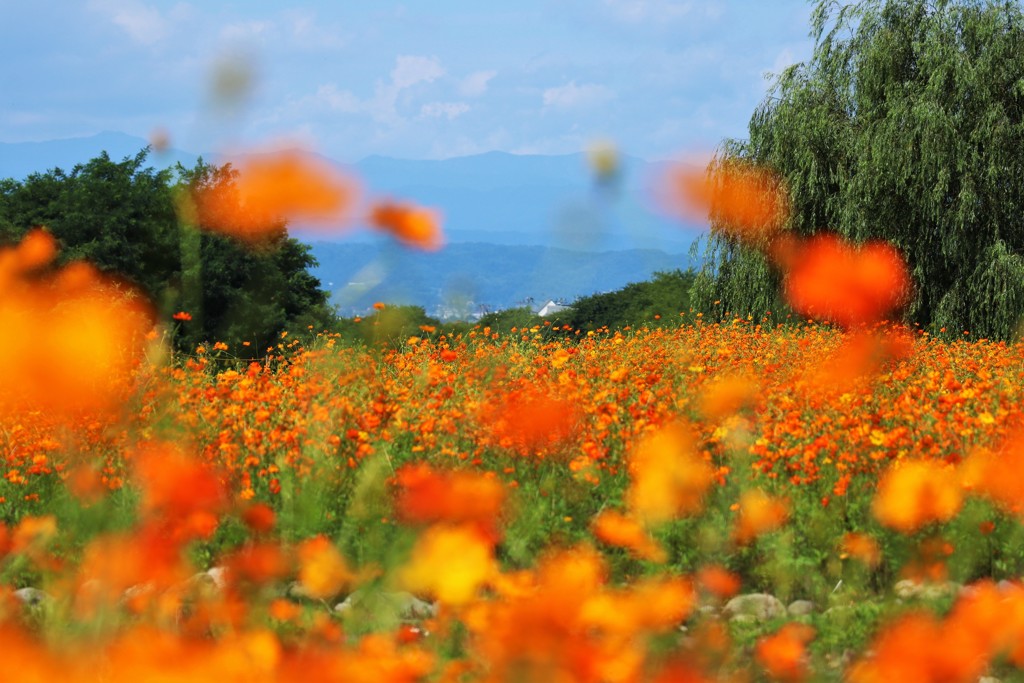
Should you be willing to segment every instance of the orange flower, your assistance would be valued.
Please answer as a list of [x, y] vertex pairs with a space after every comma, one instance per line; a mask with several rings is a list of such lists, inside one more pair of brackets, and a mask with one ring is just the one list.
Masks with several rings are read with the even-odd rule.
[[274, 510], [266, 504], [260, 503], [248, 506], [242, 513], [242, 520], [253, 533], [262, 534], [268, 533], [274, 528], [276, 521], [276, 516]]
[[191, 321], [192, 317], [190, 313], [184, 311], [180, 311], [172, 315], [172, 319], [184, 322]]
[[[244, 546], [224, 559], [224, 564], [227, 568], [229, 577], [233, 583], [247, 583], [259, 586], [287, 576], [292, 569], [292, 558], [287, 555], [279, 543], [257, 543]], [[322, 580], [315, 576], [317, 569], [311, 567], [318, 559], [309, 557], [316, 553], [306, 548], [303, 558], [310, 567], [306, 571], [307, 583], [303, 584], [308, 592], [310, 583], [315, 589], [322, 586], [328, 580]], [[325, 569], [322, 573], [327, 574], [330, 569]], [[319, 560], [324, 563], [330, 561]]]
[[11, 551], [15, 553], [37, 553], [43, 550], [55, 536], [57, 532], [57, 520], [52, 514], [38, 517], [27, 516], [21, 520], [11, 536]]
[[354, 183], [327, 162], [311, 154], [295, 150], [247, 156], [237, 163], [237, 173], [229, 178], [220, 178], [194, 192], [191, 198], [192, 206], [185, 209], [200, 227], [230, 235], [243, 240], [254, 240], [280, 229], [284, 222], [291, 221], [337, 227], [346, 221], [346, 215], [357, 193]]
[[733, 534], [738, 543], [745, 544], [762, 534], [779, 528], [788, 519], [788, 505], [783, 501], [773, 497], [758, 489], [750, 489], [742, 493], [739, 503], [739, 514]]
[[854, 683], [889, 683], [893, 681], [924, 682], [945, 679], [935, 676], [934, 663], [937, 646], [942, 641], [941, 626], [932, 615], [914, 613], [900, 618], [886, 626], [875, 639], [870, 651], [873, 655], [856, 663], [847, 673], [847, 678]]
[[708, 565], [701, 568], [697, 574], [697, 582], [710, 593], [720, 598], [725, 599], [734, 596], [741, 589], [741, 580], [737, 575], [718, 565]]
[[337, 596], [354, 577], [345, 560], [333, 543], [324, 536], [318, 536], [301, 543], [298, 548], [299, 569], [299, 583], [308, 595], [316, 599], [327, 599]]
[[713, 480], [713, 474], [707, 463], [695, 452], [693, 435], [688, 425], [677, 423], [662, 428], [645, 436], [635, 447], [629, 459], [631, 482], [626, 494], [627, 505], [632, 513], [646, 523], [664, 522], [679, 516], [696, 512], [702, 507], [704, 493]]
[[525, 454], [532, 454], [546, 447], [554, 446], [569, 439], [576, 430], [579, 416], [575, 407], [568, 401], [550, 396], [539, 389], [529, 388], [506, 391], [497, 404], [484, 406], [480, 413], [480, 422], [490, 425], [495, 436], [506, 445], [512, 445]]
[[211, 468], [190, 455], [174, 444], [163, 442], [153, 442], [142, 445], [134, 460], [136, 480], [142, 492], [142, 511], [145, 516], [171, 526], [180, 540], [211, 535], [217, 526], [219, 513], [226, 509], [227, 497], [223, 484]]
[[962, 476], [965, 488], [989, 499], [1008, 512], [1019, 515], [1024, 515], [1024, 431], [1013, 432], [995, 451], [980, 448], [975, 450], [961, 465]]
[[786, 279], [786, 295], [791, 306], [802, 315], [831, 320], [845, 326], [873, 323], [882, 319], [908, 300], [912, 281], [906, 264], [897, 250], [885, 243], [872, 242], [859, 247], [855, 247], [835, 236], [823, 235], [810, 240], [800, 247]]
[[396, 472], [395, 481], [397, 487], [395, 505], [398, 517], [406, 522], [431, 524], [436, 522], [467, 523], [473, 524], [488, 537], [497, 540], [499, 520], [506, 494], [504, 485], [496, 478], [482, 473], [463, 471], [438, 471], [423, 463], [404, 465]]
[[56, 253], [56, 240], [42, 229], [28, 232], [19, 246], [0, 250], [0, 326], [7, 332], [0, 336], [0, 374], [4, 379], [4, 391], [0, 397], [0, 411], [42, 410], [61, 414], [116, 411], [122, 404], [130, 386], [130, 373], [142, 357], [143, 341], [152, 324], [149, 310], [139, 293], [100, 275], [96, 269], [81, 262], [50, 273], [34, 273], [48, 265]]
[[873, 505], [874, 514], [881, 523], [904, 533], [910, 533], [929, 523], [949, 521], [958, 513], [962, 503], [962, 492], [954, 470], [944, 464], [931, 461], [913, 460], [897, 462], [882, 476]]
[[871, 568], [877, 566], [881, 560], [881, 551], [877, 542], [869, 535], [851, 532], [844, 535], [841, 545], [841, 558], [851, 557], [858, 560]]
[[672, 194], [669, 201], [672, 206], [692, 218], [710, 220], [715, 228], [755, 246], [765, 246], [788, 220], [789, 204], [783, 181], [777, 174], [743, 160], [729, 158], [706, 170], [678, 167], [670, 171], [668, 181]]
[[808, 675], [806, 645], [814, 636], [814, 629], [809, 626], [798, 623], [785, 624], [777, 633], [759, 639], [755, 648], [755, 657], [773, 679], [785, 681], [801, 681]]
[[464, 605], [474, 598], [481, 587], [493, 576], [497, 569], [490, 541], [471, 528], [460, 526], [437, 525], [427, 529], [417, 542], [408, 563], [401, 571], [400, 578], [404, 586], [412, 592], [435, 596], [440, 602], [455, 605]]
[[416, 206], [386, 201], [374, 205], [370, 215], [370, 222], [373, 227], [388, 233], [407, 245], [430, 251], [440, 250], [444, 243], [444, 238], [439, 224], [440, 220], [436, 212]]
[[710, 419], [723, 419], [754, 403], [757, 397], [759, 389], [757, 382], [752, 378], [739, 375], [725, 375], [710, 383], [701, 395], [700, 404], [702, 413]]
[[661, 563], [667, 561], [667, 555], [665, 551], [646, 531], [638, 522], [620, 513], [613, 511], [604, 511], [592, 520], [592, 529], [595, 537], [609, 545], [628, 549], [636, 557], [654, 562]]

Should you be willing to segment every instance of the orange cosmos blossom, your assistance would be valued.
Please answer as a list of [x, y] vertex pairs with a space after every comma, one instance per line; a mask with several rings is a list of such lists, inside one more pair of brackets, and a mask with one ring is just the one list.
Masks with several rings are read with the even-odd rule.
[[1024, 431], [1018, 430], [1012, 434], [994, 450], [978, 448], [961, 464], [961, 473], [964, 484], [967, 489], [989, 499], [1005, 510], [1019, 516], [1024, 514]]
[[131, 371], [142, 357], [144, 336], [152, 326], [151, 311], [139, 292], [103, 276], [94, 267], [78, 261], [58, 270], [45, 271], [57, 252], [56, 240], [42, 228], [29, 231], [18, 246], [0, 249], [0, 324], [7, 332], [0, 337], [0, 373], [6, 387], [0, 399], [0, 411], [42, 410], [64, 414], [92, 411], [107, 412], [116, 410], [126, 396]]
[[429, 251], [438, 251], [444, 244], [444, 237], [440, 227], [440, 215], [435, 211], [409, 204], [404, 204], [391, 201], [381, 201], [372, 208], [370, 215], [370, 225], [377, 229], [390, 234], [406, 245]]
[[347, 222], [349, 211], [358, 193], [354, 182], [325, 160], [307, 152], [289, 150], [280, 152], [247, 156], [237, 163], [235, 177], [220, 179], [193, 192], [190, 198], [192, 204], [183, 208], [199, 227], [226, 234], [239, 239], [252, 241], [279, 230], [285, 221], [297, 221], [335, 228]]
[[436, 525], [429, 528], [421, 535], [413, 549], [411, 559], [400, 571], [400, 580], [407, 589], [413, 592], [433, 596], [442, 603], [453, 605], [466, 605], [476, 596], [480, 588], [497, 573], [497, 565], [493, 553], [491, 541], [472, 528], [464, 525]]
[[858, 560], [872, 569], [880, 563], [882, 555], [878, 542], [872, 537], [862, 533], [850, 532], [845, 534], [841, 542], [841, 559], [852, 558]]
[[910, 533], [929, 523], [949, 521], [958, 513], [962, 503], [962, 490], [955, 471], [943, 463], [924, 460], [908, 460], [895, 463], [881, 478], [873, 504], [873, 511], [877, 519], [884, 525], [905, 533]]
[[628, 549], [635, 557], [658, 563], [664, 563], [667, 559], [667, 553], [648, 533], [637, 521], [615, 511], [604, 511], [594, 518], [591, 525], [594, 536], [599, 540], [609, 545]]
[[627, 505], [632, 514], [646, 523], [658, 523], [668, 521], [679, 516], [699, 511], [703, 503], [703, 495], [714, 477], [711, 468], [695, 450], [695, 439], [689, 424], [673, 423], [646, 435], [636, 444], [629, 458], [630, 484], [626, 494]]
[[432, 524], [437, 522], [468, 523], [476, 526], [484, 535], [497, 541], [499, 521], [506, 494], [504, 485], [495, 477], [484, 473], [465, 471], [439, 471], [424, 463], [403, 465], [396, 473], [394, 480], [396, 487], [395, 506], [398, 517], [408, 523]]
[[714, 420], [720, 420], [730, 416], [756, 403], [759, 392], [758, 382], [752, 377], [738, 374], [725, 374], [708, 384], [706, 389], [702, 392], [699, 403], [702, 413], [707, 417]]
[[328, 599], [336, 596], [355, 578], [345, 559], [330, 540], [321, 535], [307, 540], [298, 546], [299, 582], [306, 594], [316, 599]]
[[759, 639], [755, 648], [755, 657], [773, 679], [785, 681], [802, 681], [809, 674], [806, 648], [807, 644], [814, 636], [814, 629], [804, 624], [796, 623], [785, 624], [777, 633]]
[[706, 565], [699, 570], [696, 577], [698, 584], [705, 590], [718, 598], [727, 599], [739, 592], [742, 584], [740, 577], [719, 565]]
[[219, 515], [227, 508], [227, 491], [217, 472], [175, 444], [164, 442], [150, 442], [142, 445], [134, 457], [135, 478], [142, 492], [141, 511], [145, 517], [164, 528], [169, 540], [184, 541], [194, 538], [208, 538], [215, 530], [219, 522]]
[[908, 300], [911, 288], [911, 278], [905, 261], [896, 249], [882, 242], [871, 242], [857, 247], [833, 235], [822, 235], [809, 240], [800, 246], [786, 278], [785, 286], [788, 302], [799, 314], [830, 320], [846, 327], [876, 322], [886, 317]]
[[788, 517], [788, 504], [784, 501], [769, 495], [759, 489], [750, 489], [742, 493], [739, 503], [739, 512], [734, 529], [733, 535], [737, 542], [741, 544], [748, 543], [761, 534], [777, 529], [784, 524]]
[[532, 454], [545, 448], [555, 446], [570, 439], [578, 429], [579, 412], [573, 404], [566, 400], [549, 395], [540, 388], [529, 387], [505, 392], [496, 404], [483, 406], [479, 412], [480, 422], [489, 426], [502, 445], [514, 447], [523, 454]]
[[671, 170], [667, 179], [670, 194], [668, 201], [671, 207], [692, 218], [711, 220], [718, 229], [753, 246], [765, 246], [781, 229], [788, 218], [790, 210], [784, 183], [778, 174], [745, 160], [731, 159], [721, 161], [709, 169], [697, 169], [680, 166]]

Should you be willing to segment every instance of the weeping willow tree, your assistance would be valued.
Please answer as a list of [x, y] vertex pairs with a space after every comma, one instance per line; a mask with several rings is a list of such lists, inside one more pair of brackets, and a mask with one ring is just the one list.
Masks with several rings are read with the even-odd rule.
[[[853, 4], [819, 0], [812, 14], [813, 58], [781, 72], [749, 123], [749, 140], [723, 142], [711, 167], [736, 159], [773, 168], [786, 180], [792, 209], [785, 228], [802, 237], [829, 230], [856, 242], [882, 238], [902, 250], [911, 269], [916, 293], [904, 313], [908, 322], [993, 338], [1011, 338], [1024, 315], [1024, 16], [1019, 2], [932, 0], [866, 0]], [[714, 219], [705, 263], [690, 298], [706, 314], [759, 314], [786, 310], [780, 294], [780, 274], [758, 252], [740, 245], [716, 225]]]

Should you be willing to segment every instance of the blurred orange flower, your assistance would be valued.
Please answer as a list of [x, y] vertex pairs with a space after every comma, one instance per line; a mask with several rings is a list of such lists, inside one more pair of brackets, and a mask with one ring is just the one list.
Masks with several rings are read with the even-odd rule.
[[227, 508], [227, 494], [223, 483], [211, 467], [189, 454], [176, 444], [165, 442], [147, 442], [140, 447], [134, 458], [135, 479], [142, 493], [141, 508], [145, 516], [168, 525], [174, 529], [180, 540], [211, 535], [217, 526], [219, 514]]
[[429, 251], [439, 250], [444, 245], [444, 237], [440, 227], [440, 219], [437, 212], [417, 206], [382, 200], [373, 207], [370, 214], [370, 222], [373, 227], [390, 234], [406, 245]]
[[714, 228], [723, 230], [728, 234], [753, 246], [764, 247], [788, 220], [789, 202], [783, 181], [778, 174], [744, 160], [728, 158], [706, 169], [679, 166], [669, 172], [668, 183], [672, 193], [668, 200], [673, 208], [694, 219], [711, 221]]
[[192, 192], [191, 205], [186, 209], [199, 227], [229, 235], [244, 240], [254, 240], [280, 229], [286, 221], [294, 221], [333, 228], [344, 225], [357, 194], [356, 184], [327, 161], [310, 153], [294, 150], [247, 155], [238, 162], [231, 177], [219, 179]]
[[48, 232], [38, 229], [28, 232], [19, 246], [0, 249], [0, 325], [7, 332], [0, 336], [0, 374], [4, 379], [4, 391], [0, 397], [0, 411], [40, 410], [62, 414], [117, 411], [130, 389], [131, 372], [141, 359], [145, 336], [152, 326], [150, 310], [137, 291], [100, 275], [95, 268], [79, 262], [51, 272], [36, 273], [49, 264], [56, 254], [56, 241]]
[[735, 524], [733, 535], [737, 542], [741, 544], [748, 543], [760, 535], [778, 528], [784, 524], [788, 517], [788, 506], [785, 501], [771, 496], [760, 489], [749, 489], [741, 494], [739, 504], [738, 517]]
[[410, 560], [401, 570], [400, 578], [404, 586], [412, 592], [433, 596], [440, 602], [452, 605], [464, 605], [474, 598], [480, 589], [498, 571], [493, 555], [491, 542], [468, 526], [436, 525], [427, 529], [416, 542]]
[[965, 488], [989, 499], [1008, 512], [1018, 515], [1024, 515], [1024, 431], [1017, 431], [1012, 433], [994, 450], [978, 448], [967, 457], [960, 466], [962, 478]]
[[302, 542], [298, 547], [299, 577], [300, 585], [310, 597], [317, 599], [328, 599], [336, 596], [353, 580], [354, 576], [344, 558], [333, 543], [324, 536], [318, 536]]
[[814, 637], [814, 629], [804, 624], [790, 623], [785, 625], [775, 634], [760, 638], [755, 647], [755, 657], [773, 679], [784, 681], [801, 681], [808, 676], [808, 658], [806, 650], [807, 643]]
[[506, 494], [504, 484], [493, 476], [479, 472], [461, 471], [439, 471], [424, 463], [416, 463], [403, 466], [397, 471], [394, 479], [396, 487], [395, 507], [398, 517], [405, 522], [431, 524], [440, 522], [475, 524], [479, 530], [494, 541], [498, 540], [499, 519]]
[[835, 236], [823, 235], [809, 240], [800, 247], [786, 278], [786, 296], [791, 306], [802, 315], [830, 320], [847, 327], [876, 322], [883, 319], [908, 300], [911, 287], [910, 275], [905, 261], [896, 249], [882, 242], [871, 242], [857, 248]]
[[719, 598], [726, 599], [738, 593], [742, 585], [739, 576], [718, 565], [706, 565], [699, 570], [696, 577], [698, 584], [707, 591]]
[[603, 511], [593, 519], [591, 526], [595, 537], [606, 544], [627, 549], [636, 557], [654, 562], [661, 563], [667, 561], [667, 555], [665, 551], [638, 522], [618, 512], [612, 511]]
[[905, 533], [910, 533], [931, 522], [944, 522], [950, 520], [959, 512], [962, 502], [961, 486], [954, 470], [943, 463], [923, 460], [899, 461], [889, 468], [881, 478], [873, 504], [873, 511], [877, 519], [884, 525]]
[[481, 406], [479, 420], [484, 424], [488, 424], [501, 444], [511, 446], [528, 455], [569, 440], [576, 431], [579, 415], [575, 406], [568, 401], [551, 396], [538, 388], [525, 388], [505, 391], [494, 404]]
[[710, 419], [720, 420], [736, 413], [746, 407], [753, 405], [756, 401], [759, 389], [758, 384], [754, 378], [742, 375], [731, 374], [724, 375], [709, 383], [702, 393], [700, 399], [701, 412]]
[[703, 494], [713, 481], [712, 469], [695, 450], [694, 437], [688, 424], [674, 423], [646, 435], [635, 445], [629, 458], [630, 484], [626, 494], [627, 505], [631, 513], [645, 523], [658, 523], [699, 511], [703, 504]]
[[851, 532], [844, 535], [841, 544], [841, 559], [849, 557], [858, 560], [871, 568], [877, 566], [881, 560], [881, 551], [876, 540], [867, 534]]

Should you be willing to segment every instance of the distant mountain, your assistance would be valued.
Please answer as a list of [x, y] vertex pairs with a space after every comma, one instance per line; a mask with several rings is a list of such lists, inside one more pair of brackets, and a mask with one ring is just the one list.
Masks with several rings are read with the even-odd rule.
[[369, 244], [313, 242], [313, 254], [321, 264], [312, 271], [332, 294], [332, 300], [346, 316], [363, 314], [377, 301], [418, 305], [435, 317], [467, 317], [471, 314], [525, 305], [538, 308], [550, 299], [571, 302], [581, 296], [617, 289], [629, 283], [647, 280], [657, 271], [685, 270], [692, 263], [687, 256], [655, 250], [634, 249], [610, 252], [582, 252], [550, 247], [457, 243], [435, 253], [415, 252], [390, 243]]
[[[104, 151], [115, 161], [134, 156], [149, 143], [145, 139], [117, 132], [105, 132], [87, 137], [35, 142], [7, 143], [0, 142], [0, 179], [9, 178], [20, 180], [35, 172], [44, 173], [55, 168], [68, 172], [77, 164], [82, 164], [97, 156]], [[149, 164], [156, 168], [168, 168], [180, 162], [187, 167], [193, 166], [199, 156], [171, 148], [162, 154], [150, 154]]]
[[597, 251], [647, 248], [683, 253], [703, 230], [703, 225], [687, 224], [658, 212], [654, 206], [654, 187], [666, 165], [629, 157], [622, 158], [620, 175], [617, 183], [599, 184], [594, 179], [584, 154], [549, 156], [494, 152], [443, 160], [401, 160], [373, 155], [355, 164], [354, 171], [376, 195], [391, 195], [442, 209], [450, 242], [482, 242], [523, 245], [532, 244], [588, 251]]

